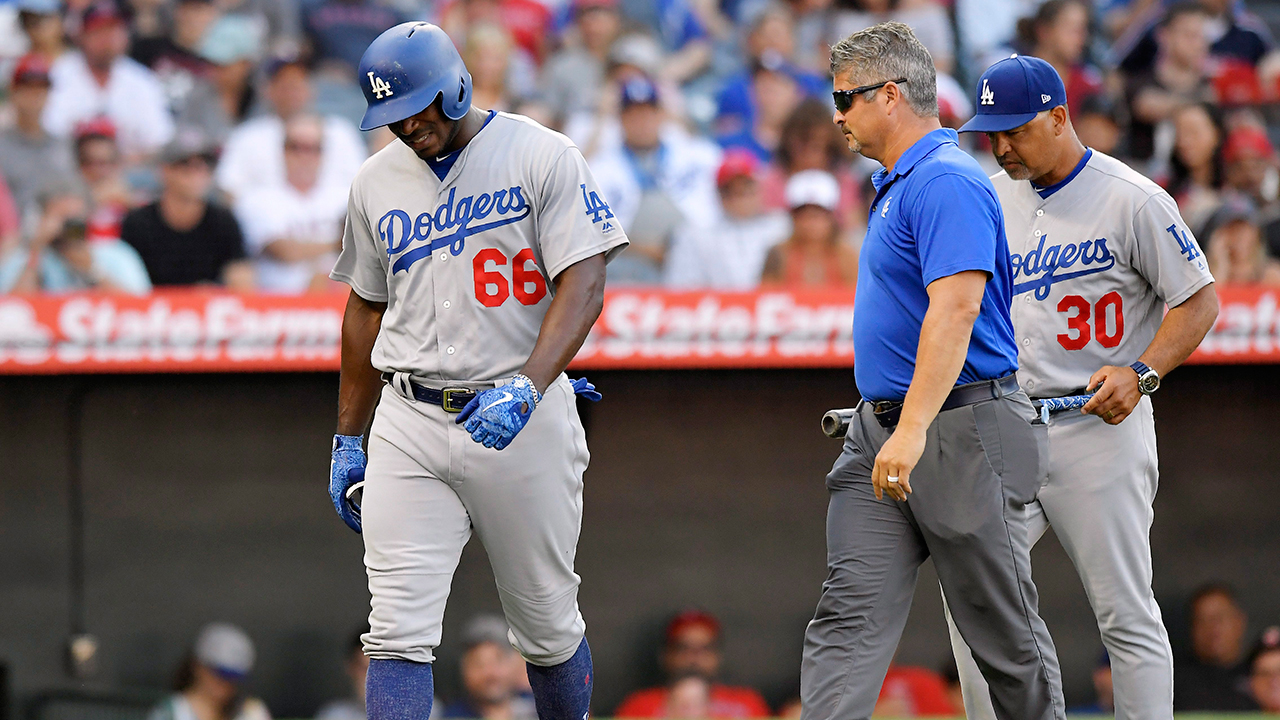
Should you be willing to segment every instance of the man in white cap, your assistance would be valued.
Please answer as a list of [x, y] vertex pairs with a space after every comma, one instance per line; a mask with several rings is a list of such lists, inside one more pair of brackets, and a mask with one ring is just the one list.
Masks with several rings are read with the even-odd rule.
[[838, 181], [828, 172], [821, 170], [807, 170], [792, 175], [785, 189], [785, 198], [791, 211], [792, 231], [788, 239], [770, 250], [765, 261], [762, 282], [789, 286], [852, 287], [856, 285], [858, 269], [858, 254], [852, 247], [839, 241], [839, 227], [835, 213], [840, 197]]

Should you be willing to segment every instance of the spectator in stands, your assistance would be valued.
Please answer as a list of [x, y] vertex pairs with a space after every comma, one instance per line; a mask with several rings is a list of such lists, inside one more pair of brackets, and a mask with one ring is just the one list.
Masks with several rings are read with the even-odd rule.
[[463, 631], [463, 654], [460, 667], [464, 697], [448, 706], [441, 716], [445, 718], [465, 718], [483, 720], [532, 720], [532, 715], [517, 715], [518, 706], [514, 704], [515, 694], [510, 671], [510, 658], [515, 652], [508, 638], [506, 622], [495, 616], [480, 616], [473, 619]]
[[835, 214], [839, 200], [839, 186], [832, 174], [819, 170], [807, 170], [792, 176], [786, 187], [786, 199], [791, 210], [792, 234], [787, 240], [771, 249], [766, 259], [762, 282], [793, 288], [810, 287], [855, 287], [857, 274], [857, 252], [839, 239], [839, 228]]
[[75, 131], [75, 151], [81, 178], [88, 192], [89, 206], [86, 235], [89, 242], [120, 239], [123, 216], [134, 206], [131, 191], [124, 179], [113, 125], [103, 117], [80, 124]]
[[20, 212], [25, 213], [33, 208], [41, 190], [69, 177], [75, 172], [70, 147], [65, 139], [54, 137], [43, 128], [40, 121], [49, 93], [50, 84], [49, 63], [41, 55], [29, 54], [19, 60], [13, 71], [10, 98], [15, 121], [11, 127], [0, 130], [0, 167]]
[[676, 236], [666, 270], [666, 284], [671, 287], [749, 290], [759, 285], [766, 255], [772, 247], [786, 238], [790, 231], [790, 222], [784, 213], [769, 210], [762, 201], [760, 183], [761, 165], [754, 155], [742, 149], [730, 149], [725, 154], [716, 176], [720, 202], [720, 221], [705, 232], [687, 233]]
[[720, 150], [709, 142], [686, 134], [678, 127], [666, 124], [656, 85], [647, 78], [636, 76], [624, 83], [621, 89], [621, 123], [624, 142], [615, 150], [602, 152], [591, 159], [592, 169], [601, 189], [601, 198], [626, 231], [631, 242], [628, 252], [613, 261], [609, 267], [610, 282], [661, 285], [666, 255], [676, 233], [702, 232], [716, 220], [715, 174], [720, 162]]
[[541, 101], [554, 112], [554, 121], [557, 127], [564, 127], [569, 117], [579, 113], [593, 113], [599, 105], [604, 84], [610, 47], [620, 34], [621, 22], [615, 0], [574, 0], [571, 4], [573, 20], [569, 43], [548, 61], [542, 72]]
[[823, 75], [829, 74], [830, 48], [827, 42], [828, 23], [831, 12], [832, 0], [788, 0], [786, 4], [793, 16], [795, 45], [796, 49], [794, 57], [796, 64], [811, 72]]
[[951, 716], [963, 710], [952, 705], [948, 696], [946, 684], [941, 675], [927, 668], [898, 665], [891, 665], [888, 670], [873, 714], [878, 716], [902, 718]]
[[1255, 67], [1275, 46], [1275, 42], [1265, 22], [1248, 10], [1245, 4], [1231, 0], [1201, 0], [1211, 17], [1208, 27], [1212, 54], [1217, 57], [1235, 59]]
[[1173, 114], [1174, 146], [1169, 165], [1169, 177], [1165, 184], [1192, 232], [1198, 236], [1202, 233], [1209, 218], [1219, 207], [1223, 180], [1223, 131], [1216, 106], [1203, 103], [1193, 103], [1181, 107]]
[[711, 713], [711, 684], [704, 676], [695, 673], [679, 676], [670, 685], [665, 710], [661, 717], [683, 720], [704, 720], [714, 717]]
[[1151, 158], [1155, 150], [1154, 143], [1156, 125], [1171, 118], [1178, 108], [1188, 103], [1213, 102], [1214, 97], [1206, 72], [1209, 49], [1206, 39], [1208, 16], [1199, 2], [1180, 2], [1170, 7], [1156, 32], [1155, 37], [1159, 51], [1153, 69], [1131, 76], [1126, 90], [1132, 119], [1130, 152], [1135, 158], [1143, 160]]
[[[211, 27], [201, 43], [200, 54], [214, 66], [212, 80], [224, 115], [233, 123], [239, 123], [245, 119], [255, 97], [251, 80], [256, 61], [260, 57], [263, 47], [265, 29], [255, 25], [252, 18], [242, 15], [224, 15]], [[204, 131], [207, 136], [218, 140], [226, 136], [220, 129], [214, 128]]]
[[44, 127], [52, 134], [67, 138], [78, 123], [100, 116], [108, 117], [117, 129], [119, 143], [127, 164], [134, 164], [155, 152], [173, 137], [174, 127], [163, 88], [153, 72], [125, 55], [129, 41], [128, 29], [121, 12], [112, 0], [95, 0], [83, 12], [78, 52], [67, 53], [55, 61], [51, 69], [52, 88], [43, 116]]
[[362, 634], [367, 631], [367, 627], [353, 634], [346, 645], [346, 654], [344, 669], [350, 681], [350, 690], [346, 697], [327, 702], [317, 713], [316, 720], [367, 720], [365, 700], [366, 682], [369, 660], [363, 651]]
[[50, 188], [44, 203], [44, 211], [26, 247], [15, 248], [0, 260], [0, 293], [33, 293], [39, 291], [59, 293], [87, 290], [135, 294], [144, 294], [150, 291], [151, 286], [144, 264], [132, 247], [115, 238], [90, 243], [86, 237], [87, 206], [82, 196], [73, 188]]
[[630, 22], [646, 29], [649, 35], [657, 39], [663, 50], [663, 54], [658, 75], [662, 78], [679, 83], [685, 83], [697, 77], [707, 69], [712, 55], [712, 48], [706, 25], [700, 17], [694, 0], [628, 0], [621, 4], [623, 14]]
[[1210, 232], [1205, 249], [1210, 269], [1217, 282], [1224, 284], [1250, 284], [1280, 287], [1280, 261], [1268, 256], [1256, 208], [1248, 197], [1235, 193], [1225, 195], [1221, 209], [1209, 221]]
[[226, 208], [207, 199], [211, 189], [214, 146], [196, 130], [183, 130], [166, 148], [162, 156], [162, 188], [159, 200], [126, 214], [122, 227], [122, 239], [134, 247], [142, 257], [152, 282], [158, 286], [218, 284], [237, 290], [253, 290], [253, 272], [245, 257], [245, 250], [240, 228], [233, 214]]
[[1088, 705], [1072, 708], [1068, 711], [1073, 714], [1098, 714], [1115, 715], [1113, 683], [1109, 654], [1104, 650], [1097, 665], [1094, 669], [1091, 678], [1095, 694], [1094, 702]]
[[795, 49], [794, 30], [791, 13], [786, 7], [775, 5], [767, 7], [759, 13], [752, 24], [744, 46], [748, 67], [724, 81], [717, 98], [717, 115], [714, 129], [718, 136], [728, 138], [746, 135], [757, 123], [757, 116], [762, 112], [771, 113], [777, 117], [767, 124], [776, 131], [786, 117], [796, 100], [787, 101], [781, 109], [768, 107], [764, 103], [777, 101], [765, 88], [760, 88], [755, 78], [760, 67], [768, 67], [788, 76], [792, 81], [793, 95], [797, 91], [802, 96], [825, 98], [832, 88], [828, 76], [808, 71], [794, 64]]
[[831, 109], [828, 103], [814, 99], [806, 99], [799, 104], [785, 122], [773, 164], [765, 172], [763, 182], [764, 202], [768, 207], [783, 210], [788, 209], [785, 193], [788, 180], [797, 173], [809, 170], [822, 170], [835, 176], [840, 186], [840, 198], [837, 208], [837, 217], [842, 227], [865, 227], [866, 207], [860, 196], [859, 184], [851, 170], [849, 154], [845, 139], [839, 130], [831, 121]]
[[1250, 657], [1250, 688], [1255, 701], [1264, 713], [1280, 713], [1280, 627], [1272, 626], [1264, 631]]
[[[1247, 625], [1247, 617], [1237, 601], [1234, 590], [1223, 584], [1211, 583], [1197, 589], [1189, 603], [1192, 656], [1175, 662], [1175, 708], [1178, 712], [1248, 710], [1257, 708], [1248, 693], [1249, 668], [1242, 661], [1244, 637]], [[1215, 271], [1215, 280], [1224, 284], [1230, 281]]]
[[[265, 95], [272, 112], [244, 121], [228, 137], [217, 171], [217, 186], [233, 200], [263, 187], [278, 186], [285, 182], [284, 153], [284, 128], [286, 120], [310, 112], [313, 98], [310, 74], [306, 66], [296, 58], [276, 59], [268, 64]], [[365, 145], [358, 131], [348, 120], [335, 116], [324, 117], [325, 142], [321, 160], [321, 183], [348, 186], [367, 156]]]
[[1237, 126], [1228, 133], [1222, 152], [1225, 186], [1231, 190], [1248, 196], [1263, 213], [1271, 211], [1277, 200], [1277, 194], [1280, 190], [1280, 164], [1277, 160], [1277, 154], [1263, 126], [1247, 122]]
[[225, 623], [210, 623], [201, 630], [193, 650], [183, 662], [175, 682], [176, 693], [157, 705], [148, 716], [148, 720], [270, 720], [270, 715], [263, 701], [243, 695], [242, 685], [254, 665], [255, 651], [251, 640], [239, 627]]
[[53, 64], [65, 51], [65, 33], [61, 13], [61, 3], [57, 0], [19, 0], [15, 4], [19, 13], [19, 23], [28, 43], [28, 54], [35, 55], [43, 59], [46, 64]]
[[1082, 144], [1097, 151], [1116, 157], [1127, 157], [1128, 151], [1122, 144], [1124, 128], [1127, 123], [1117, 103], [1105, 93], [1096, 93], [1086, 97], [1079, 106], [1071, 107], [1070, 112], [1072, 124]]
[[499, 23], [481, 22], [470, 25], [461, 48], [461, 54], [472, 77], [472, 102], [476, 107], [501, 111], [513, 111], [532, 87], [536, 76], [529, 67], [522, 71], [517, 68], [513, 53], [513, 43], [507, 31]]
[[230, 129], [231, 121], [222, 103], [214, 83], [216, 66], [199, 53], [205, 38], [219, 17], [219, 7], [211, 0], [180, 0], [173, 5], [172, 30], [169, 34], [135, 40], [131, 56], [154, 72], [164, 89], [170, 109], [178, 126], [198, 126], [211, 137], [223, 138]]
[[[740, 718], [767, 717], [771, 714], [768, 706], [758, 692], [750, 688], [724, 685], [717, 682], [723, 658], [721, 648], [721, 625], [712, 615], [699, 611], [686, 611], [676, 616], [667, 627], [660, 662], [666, 676], [673, 679], [693, 675], [698, 675], [711, 682], [709, 718]], [[615, 716], [621, 718], [662, 718], [669, 706], [670, 687], [657, 687], [634, 692], [625, 699], [615, 712]]]
[[881, 22], [898, 21], [909, 25], [921, 42], [929, 51], [939, 74], [950, 74], [955, 64], [955, 47], [954, 34], [948, 14], [942, 3], [931, 0], [899, 3], [894, 0], [835, 0], [836, 12], [829, 27], [828, 43], [832, 45], [851, 34]]
[[331, 290], [336, 286], [327, 279], [341, 246], [342, 228], [347, 207], [348, 187], [333, 183], [323, 184], [319, 175], [325, 137], [323, 120], [315, 116], [301, 115], [286, 122], [284, 138], [285, 178], [282, 184], [265, 186], [241, 198], [236, 204], [236, 214], [244, 231], [247, 249], [257, 258], [256, 273], [258, 288], [267, 292], [296, 294], [308, 291]]
[[550, 44], [552, 27], [551, 14], [546, 4], [535, 0], [450, 0], [441, 8], [439, 25], [461, 46], [469, 28], [478, 23], [492, 23], [504, 27], [525, 59], [533, 65], [540, 65]]
[[1090, 5], [1083, 0], [1048, 0], [1038, 8], [1034, 16], [1018, 21], [1018, 31], [1023, 51], [1047, 61], [1057, 70], [1066, 88], [1068, 106], [1074, 109], [1081, 107], [1085, 99], [1103, 90], [1103, 77], [1099, 70], [1085, 62], [1085, 53], [1089, 39]]
[[[750, 112], [741, 116], [720, 118], [716, 124], [734, 128], [734, 132], [718, 134], [717, 139], [723, 148], [743, 148], [753, 153], [763, 162], [768, 162], [779, 145], [784, 124], [802, 97], [794, 72], [788, 68], [781, 56], [773, 53], [768, 53], [752, 67], [750, 94]], [[739, 127], [739, 122], [749, 121], [750, 123]]]
[[319, 65], [354, 80], [359, 61], [365, 50], [383, 31], [405, 20], [393, 7], [371, 0], [325, 0], [304, 6], [303, 27], [309, 42], [312, 56]]

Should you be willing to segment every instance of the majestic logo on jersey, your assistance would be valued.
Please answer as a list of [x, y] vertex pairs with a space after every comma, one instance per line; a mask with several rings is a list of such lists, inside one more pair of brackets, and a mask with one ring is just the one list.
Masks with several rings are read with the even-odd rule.
[[[1053, 284], [1107, 271], [1116, 265], [1115, 258], [1107, 247], [1105, 238], [1073, 244], [1045, 246], [1048, 236], [1043, 234], [1037, 247], [1024, 255], [1012, 254], [1010, 259], [1013, 267], [1014, 295], [1034, 290], [1036, 300], [1046, 299]], [[1081, 269], [1070, 272], [1059, 272], [1074, 267], [1079, 263]], [[1019, 277], [1033, 278], [1021, 283], [1016, 282]]]
[[386, 97], [394, 96], [394, 94], [389, 84], [381, 78], [375, 76], [373, 71], [367, 73], [372, 92], [375, 94], [375, 98], [380, 100]]
[[994, 93], [990, 89], [988, 85], [988, 79], [983, 79], [983, 85], [980, 97], [980, 105], [994, 105]]
[[[451, 188], [447, 200], [431, 212], [424, 212], [412, 220], [407, 212], [399, 209], [391, 209], [378, 220], [377, 229], [380, 239], [386, 244], [389, 257], [393, 258], [392, 273], [406, 270], [416, 261], [428, 256], [437, 249], [448, 246], [454, 257], [462, 253], [467, 237], [520, 221], [530, 215], [531, 207], [525, 198], [523, 188], [515, 186], [505, 190], [464, 197], [455, 203], [456, 188]], [[498, 217], [485, 223], [472, 225], [472, 221], [485, 219], [492, 214]], [[428, 242], [410, 249], [410, 244]]]
[[1186, 258], [1187, 262], [1193, 262], [1202, 256], [1201, 252], [1196, 243], [1185, 231], [1179, 230], [1175, 224], [1172, 224], [1165, 229], [1173, 236], [1179, 247], [1181, 252]]

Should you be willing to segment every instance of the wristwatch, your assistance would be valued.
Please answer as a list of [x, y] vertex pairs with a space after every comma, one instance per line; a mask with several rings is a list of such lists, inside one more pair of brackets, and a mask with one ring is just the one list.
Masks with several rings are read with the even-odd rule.
[[1137, 361], [1128, 366], [1138, 374], [1138, 383], [1140, 392], [1145, 395], [1151, 395], [1159, 388], [1161, 380], [1157, 372], [1140, 361]]

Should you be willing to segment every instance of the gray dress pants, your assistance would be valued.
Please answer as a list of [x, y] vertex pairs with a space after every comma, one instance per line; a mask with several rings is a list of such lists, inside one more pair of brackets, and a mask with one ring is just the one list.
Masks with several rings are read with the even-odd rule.
[[802, 720], [852, 720], [870, 717], [907, 619], [920, 565], [931, 556], [956, 623], [989, 686], [996, 715], [1003, 720], [1059, 720], [1065, 716], [1059, 667], [1053, 643], [1037, 609], [1038, 597], [1031, 575], [1025, 506], [1034, 500], [1047, 470], [1047, 436], [1044, 427], [1031, 424], [1036, 414], [1025, 394], [1021, 392], [940, 413], [928, 430], [925, 451], [910, 477], [913, 492], [905, 502], [875, 499], [871, 479], [874, 458], [893, 432], [880, 426], [865, 402], [851, 423], [842, 454], [826, 479], [830, 495], [827, 523], [828, 574], [816, 612], [806, 631], [801, 676]]

